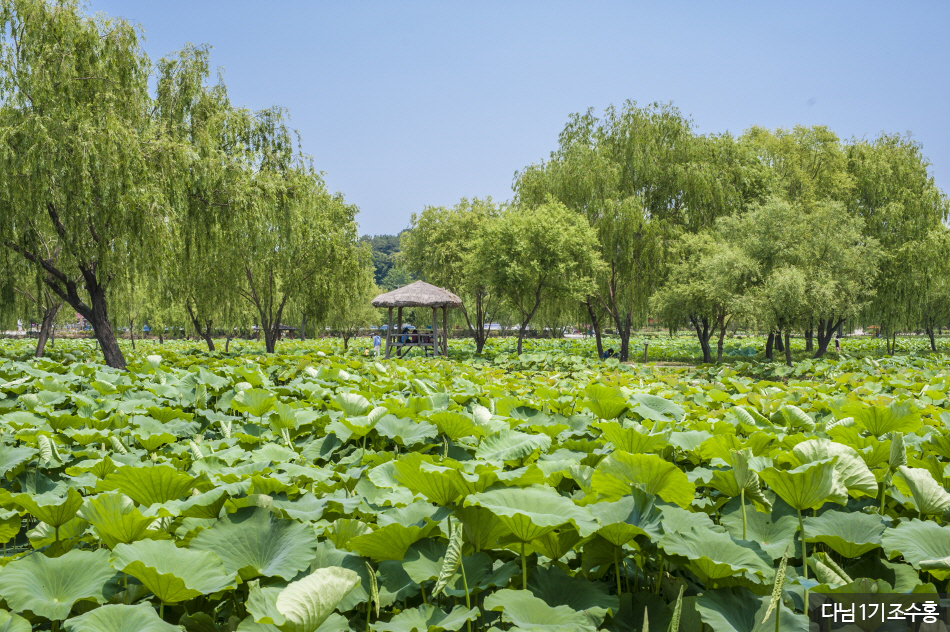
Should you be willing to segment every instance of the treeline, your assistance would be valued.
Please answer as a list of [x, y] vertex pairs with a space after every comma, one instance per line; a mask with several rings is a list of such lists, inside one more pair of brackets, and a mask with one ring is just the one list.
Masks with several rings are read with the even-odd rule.
[[653, 317], [672, 328], [686, 326], [696, 332], [706, 363], [721, 358], [726, 328], [738, 326], [769, 333], [768, 358], [778, 347], [791, 362], [789, 335], [800, 331], [818, 358], [845, 323], [876, 325], [891, 341], [899, 329], [923, 329], [930, 334], [950, 321], [950, 236], [947, 229], [948, 199], [934, 184], [919, 144], [906, 136], [885, 134], [873, 140], [843, 140], [825, 126], [770, 130], [754, 127], [737, 137], [729, 134], [697, 134], [691, 121], [669, 104], [640, 107], [629, 101], [621, 109], [609, 108], [600, 118], [589, 112], [571, 117], [549, 159], [529, 166], [515, 175], [513, 203], [501, 205], [488, 200], [463, 200], [453, 208], [431, 207], [412, 217], [411, 230], [403, 235], [401, 258], [409, 270], [460, 295], [465, 300], [464, 316], [480, 350], [485, 341], [485, 324], [507, 309], [520, 316], [521, 336], [540, 313], [565, 313], [590, 324], [602, 350], [601, 333], [607, 327], [619, 333], [621, 360], [628, 359], [630, 334]]
[[8, 323], [23, 315], [37, 315], [43, 326], [37, 352], [39, 356], [56, 315], [77, 312], [91, 324], [108, 365], [123, 369], [126, 363], [115, 336], [116, 327], [139, 329], [147, 322], [155, 332], [185, 326], [204, 338], [212, 351], [214, 333], [256, 329], [271, 353], [285, 322], [300, 323], [301, 333], [316, 323], [347, 332], [377, 317], [368, 304], [376, 289], [368, 245], [359, 244], [354, 206], [329, 191], [280, 107], [253, 111], [231, 105], [224, 82], [210, 83], [208, 48], [190, 46], [153, 64], [142, 50], [138, 30], [125, 20], [86, 17], [76, 1], [19, 0], [5, 4], [0, 32], [0, 204], [0, 269], [0, 319]]

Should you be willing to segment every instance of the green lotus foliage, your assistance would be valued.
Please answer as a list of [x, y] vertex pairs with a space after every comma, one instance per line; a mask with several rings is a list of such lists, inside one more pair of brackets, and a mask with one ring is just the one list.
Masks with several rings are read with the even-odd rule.
[[[362, 355], [361, 338], [345, 353], [331, 340], [286, 342], [282, 355], [257, 355], [252, 343], [233, 341], [231, 353], [194, 353], [186, 342], [138, 342], [124, 374], [82, 361], [95, 350], [82, 341], [59, 340], [47, 359], [30, 359], [20, 342], [0, 342], [0, 542], [5, 548], [0, 580], [0, 629], [123, 630], [209, 632], [479, 630], [668, 630], [675, 613], [680, 632], [803, 629], [800, 598], [808, 591], [944, 592], [950, 580], [947, 469], [950, 457], [948, 361], [936, 355], [810, 360], [790, 368], [745, 361], [696, 368], [609, 364], [590, 359], [593, 341], [532, 341], [521, 358], [504, 353], [504, 341], [490, 338], [487, 358], [472, 358], [465, 341], [451, 341], [451, 359], [404, 358], [378, 362]], [[652, 339], [650, 357], [676, 357], [685, 342]], [[784, 562], [787, 578], [775, 580]]]

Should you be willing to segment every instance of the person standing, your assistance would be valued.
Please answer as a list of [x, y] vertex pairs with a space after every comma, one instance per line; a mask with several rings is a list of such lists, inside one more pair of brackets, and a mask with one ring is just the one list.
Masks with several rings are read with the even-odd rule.
[[381, 338], [377, 331], [373, 336], [373, 341], [374, 355], [377, 360], [380, 356], [381, 346]]

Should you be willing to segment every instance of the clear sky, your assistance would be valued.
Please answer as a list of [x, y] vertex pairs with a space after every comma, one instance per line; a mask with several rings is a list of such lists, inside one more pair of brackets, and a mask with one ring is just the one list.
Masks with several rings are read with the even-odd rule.
[[771, 128], [826, 124], [844, 138], [911, 132], [929, 157], [938, 186], [950, 190], [950, 2], [803, 1], [777, 2], [585, 2], [523, 1], [489, 2], [160, 0], [91, 0], [87, 9], [124, 17], [145, 27], [147, 52], [155, 59], [191, 43], [212, 45], [212, 65], [223, 69], [233, 103], [253, 108], [284, 105], [328, 184], [358, 206], [361, 234], [396, 233], [427, 205], [452, 205], [463, 197], [510, 198], [514, 172], [549, 156], [570, 113], [634, 102], [670, 101], [693, 119], [699, 132], [741, 132], [754, 124]]

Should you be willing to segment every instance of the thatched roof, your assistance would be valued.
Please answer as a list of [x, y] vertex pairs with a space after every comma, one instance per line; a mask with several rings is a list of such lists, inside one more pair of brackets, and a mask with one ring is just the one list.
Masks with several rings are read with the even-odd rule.
[[372, 302], [373, 307], [462, 307], [462, 301], [458, 296], [446, 290], [421, 281], [417, 281], [411, 284], [376, 297]]

